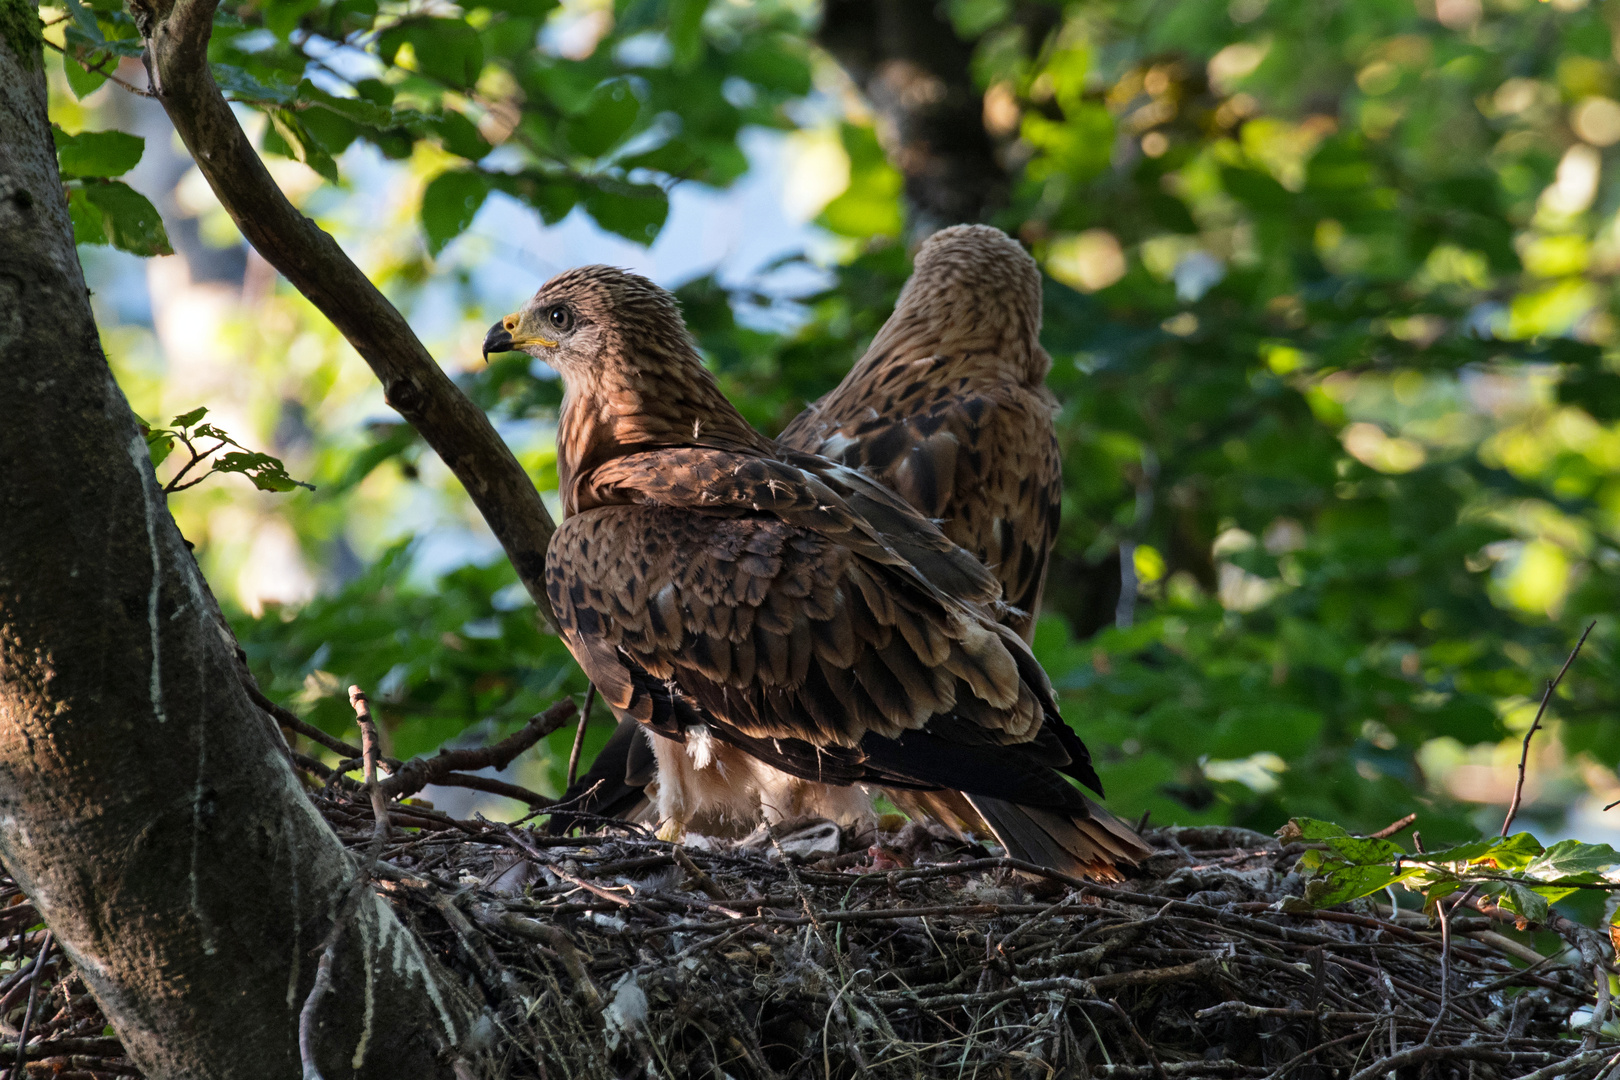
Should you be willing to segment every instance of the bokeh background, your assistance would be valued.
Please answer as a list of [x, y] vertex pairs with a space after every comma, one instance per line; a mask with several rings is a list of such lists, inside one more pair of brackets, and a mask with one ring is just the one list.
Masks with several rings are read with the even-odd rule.
[[[1619, 796], [1620, 599], [1620, 4], [1564, 0], [1121, 0], [1117, 2], [708, 0], [230, 0], [215, 21], [214, 68], [286, 193], [340, 242], [404, 312], [445, 368], [488, 410], [542, 490], [552, 492], [558, 384], [539, 363], [478, 355], [485, 328], [561, 268], [594, 261], [630, 267], [677, 291], [707, 358], [748, 418], [770, 434], [841, 377], [889, 312], [920, 236], [954, 219], [988, 219], [1024, 241], [1046, 272], [1046, 329], [1065, 460], [1064, 524], [1035, 645], [1120, 812], [1162, 823], [1230, 822], [1268, 830], [1301, 813], [1371, 830], [1414, 810], [1430, 844], [1496, 830], [1540, 693], [1588, 621], [1597, 624], [1533, 748], [1523, 822], [1544, 838], [1620, 836], [1601, 808]], [[395, 755], [496, 738], [584, 680], [535, 612], [457, 483], [388, 408], [365, 364], [242, 240], [149, 97], [127, 17], [111, 2], [47, 7], [52, 116], [66, 134], [116, 129], [144, 136], [144, 157], [125, 179], [158, 209], [175, 254], [146, 258], [105, 245], [81, 245], [107, 354], [135, 410], [155, 424], [198, 406], [244, 445], [274, 454], [316, 490], [273, 494], [226, 475], [170, 497], [269, 694], [335, 733], [352, 723], [343, 690], [353, 681], [372, 691]], [[556, 792], [572, 734], [563, 731], [512, 768], [518, 782]], [[434, 791], [440, 806], [470, 812], [466, 794]], [[475, 809], [509, 818], [522, 808], [487, 799]]]

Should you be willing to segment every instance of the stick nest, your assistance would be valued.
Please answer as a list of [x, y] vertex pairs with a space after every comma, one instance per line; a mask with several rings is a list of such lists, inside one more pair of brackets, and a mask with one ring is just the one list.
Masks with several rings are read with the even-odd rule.
[[[1147, 835], [1160, 853], [1133, 879], [1115, 886], [1075, 881], [989, 856], [912, 824], [855, 853], [815, 857], [816, 829], [782, 831], [751, 848], [681, 847], [618, 827], [597, 835], [550, 837], [520, 826], [454, 820], [429, 809], [397, 804], [375, 887], [445, 964], [481, 992], [496, 1022], [500, 1075], [518, 1078], [735, 1077], [1341, 1077], [1596, 1078], [1614, 1066], [1619, 1047], [1573, 1013], [1596, 1006], [1591, 962], [1596, 934], [1565, 924], [1566, 947], [1539, 961], [1527, 935], [1482, 915], [1452, 915], [1449, 954], [1432, 920], [1364, 901], [1328, 912], [1284, 913], [1277, 901], [1304, 891], [1293, 866], [1300, 849], [1239, 829], [1162, 829]], [[27, 1049], [30, 1077], [137, 1076], [59, 951], [42, 968]], [[327, 789], [313, 796], [329, 823], [357, 851], [371, 840], [374, 820], [364, 792]], [[0, 979], [0, 1067], [14, 1061], [31, 966]], [[13, 905], [0, 915], [25, 966], [45, 935], [13, 885]]]

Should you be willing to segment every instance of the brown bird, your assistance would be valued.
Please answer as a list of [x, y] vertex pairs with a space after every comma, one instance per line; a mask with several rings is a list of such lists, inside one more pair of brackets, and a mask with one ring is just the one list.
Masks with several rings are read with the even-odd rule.
[[1027, 641], [1031, 639], [1061, 508], [1061, 462], [1053, 421], [1058, 402], [1043, 384], [1052, 360], [1039, 342], [1042, 309], [1041, 278], [1034, 260], [999, 228], [968, 224], [940, 230], [923, 242], [896, 308], [863, 357], [835, 389], [796, 417], [778, 438], [781, 445], [830, 458], [857, 469], [893, 489], [995, 573], [1010, 609], [1002, 620]]
[[638, 276], [590, 266], [555, 277], [523, 309], [490, 329], [485, 352], [518, 348], [556, 367], [566, 386], [558, 438], [559, 482], [565, 517], [548, 551], [547, 584], [566, 643], [616, 715], [655, 732], [658, 818], [669, 828], [814, 814], [844, 820], [869, 811], [861, 785], [920, 791], [960, 791], [1012, 854], [1054, 867], [1101, 875], [1146, 853], [1138, 838], [1061, 776], [1063, 772], [1101, 793], [1085, 747], [1059, 717], [1048, 681], [1021, 638], [997, 622], [999, 584], [984, 566], [893, 493], [843, 465], [776, 446], [743, 422], [702, 365], [670, 295]]

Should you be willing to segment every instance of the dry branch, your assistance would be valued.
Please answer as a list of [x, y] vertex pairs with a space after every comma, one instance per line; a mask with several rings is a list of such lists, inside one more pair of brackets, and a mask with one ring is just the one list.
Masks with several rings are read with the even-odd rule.
[[152, 88], [217, 198], [250, 243], [333, 323], [368, 364], [384, 387], [386, 401], [419, 433], [458, 478], [492, 530], [542, 614], [551, 619], [543, 577], [545, 554], [554, 526], [537, 490], [486, 416], [441, 369], [400, 314], [330, 236], [288, 202], [262, 162], [215, 83], [206, 55], [217, 0], [131, 0], [131, 8], [145, 43]]
[[[562, 727], [575, 713], [576, 707], [570, 699], [562, 699], [531, 718], [524, 728], [490, 747], [442, 750], [432, 757], [417, 757], [405, 763], [381, 785], [382, 794], [389, 800], [409, 797], [428, 785], [453, 780], [461, 786], [492, 790], [478, 782], [485, 778], [456, 775], [459, 771], [487, 768], [504, 769], [514, 759], [541, 739]], [[535, 805], [550, 805], [551, 801], [532, 792], [496, 781], [489, 781], [503, 789], [498, 793], [525, 792], [514, 796]]]

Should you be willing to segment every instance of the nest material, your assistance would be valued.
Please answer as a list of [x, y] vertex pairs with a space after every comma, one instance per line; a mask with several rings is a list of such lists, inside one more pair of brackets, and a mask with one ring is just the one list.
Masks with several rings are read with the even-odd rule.
[[[1276, 900], [1302, 892], [1293, 850], [1242, 829], [1166, 829], [1147, 835], [1161, 852], [1138, 878], [1113, 887], [1031, 872], [911, 825], [863, 851], [809, 860], [781, 832], [752, 849], [685, 848], [621, 829], [597, 836], [550, 837], [509, 825], [455, 821], [425, 808], [396, 805], [377, 886], [442, 961], [481, 991], [498, 1025], [496, 1075], [518, 1078], [735, 1077], [1341, 1077], [1596, 1078], [1615, 1065], [1620, 1047], [1571, 1022], [1572, 1013], [1596, 1005], [1589, 963], [1576, 948], [1543, 960], [1489, 918], [1453, 916], [1449, 952], [1429, 919], [1368, 904], [1302, 915], [1277, 911]], [[102, 1031], [104, 1020], [57, 953], [36, 984], [25, 966], [0, 979], [0, 1066], [12, 1061], [29, 986], [37, 1001], [28, 1044], [29, 1076], [139, 1076]], [[326, 790], [315, 799], [338, 834], [357, 849], [370, 841], [374, 823], [363, 793]], [[44, 935], [21, 896], [0, 917], [19, 958], [35, 954]]]

